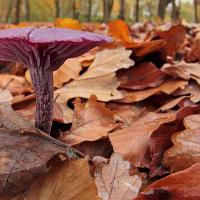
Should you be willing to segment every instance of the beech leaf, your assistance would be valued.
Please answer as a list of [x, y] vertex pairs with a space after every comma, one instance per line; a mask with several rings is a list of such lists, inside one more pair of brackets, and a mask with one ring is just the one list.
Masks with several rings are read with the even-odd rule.
[[98, 168], [95, 172], [95, 182], [97, 186], [98, 190], [99, 197], [103, 200], [133, 200], [138, 194], [142, 185], [142, 180], [140, 176], [135, 173], [130, 175], [131, 165], [128, 161], [124, 161], [121, 156], [117, 154], [113, 154], [110, 159], [110, 160], [109, 164], [104, 164], [102, 168]]

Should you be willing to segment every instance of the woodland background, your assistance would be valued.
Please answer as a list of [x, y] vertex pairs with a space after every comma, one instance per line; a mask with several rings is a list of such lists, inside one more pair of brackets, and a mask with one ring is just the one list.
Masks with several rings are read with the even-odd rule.
[[0, 0], [0, 23], [18, 23], [21, 21], [51, 21], [57, 18], [71, 18], [78, 19], [82, 21], [90, 21], [107, 22], [111, 19], [119, 18], [124, 19], [128, 22], [135, 22], [149, 20], [156, 20], [160, 19], [171, 20], [178, 20], [182, 19], [188, 22], [200, 22], [200, 0]]

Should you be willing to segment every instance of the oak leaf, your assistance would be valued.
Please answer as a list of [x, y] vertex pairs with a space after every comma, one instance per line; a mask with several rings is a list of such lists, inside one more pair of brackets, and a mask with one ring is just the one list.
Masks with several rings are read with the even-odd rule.
[[174, 145], [164, 153], [163, 164], [171, 169], [171, 172], [176, 172], [185, 169], [189, 167], [193, 164], [200, 162], [200, 135], [199, 130], [200, 126], [200, 122], [199, 117], [200, 119], [200, 114], [195, 114], [197, 115], [190, 115], [184, 118], [183, 122], [186, 128], [186, 129], [173, 135], [172, 136], [172, 141]]
[[127, 50], [124, 48], [116, 48], [114, 49], [105, 49], [97, 53], [93, 62], [86, 72], [77, 79], [81, 80], [79, 79], [85, 79], [98, 77], [109, 74], [110, 73], [116, 72], [118, 70], [124, 68], [126, 69], [134, 65], [134, 61], [129, 58], [132, 52], [131, 50]]

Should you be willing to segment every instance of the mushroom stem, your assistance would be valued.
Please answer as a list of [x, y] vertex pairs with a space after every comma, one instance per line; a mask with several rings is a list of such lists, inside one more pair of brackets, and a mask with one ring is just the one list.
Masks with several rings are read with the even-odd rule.
[[50, 134], [51, 130], [53, 115], [53, 72], [49, 70], [49, 71], [44, 69], [43, 67], [39, 67], [37, 68], [30, 68], [30, 70], [33, 86], [36, 96], [36, 106], [35, 123], [35, 127], [49, 134]]

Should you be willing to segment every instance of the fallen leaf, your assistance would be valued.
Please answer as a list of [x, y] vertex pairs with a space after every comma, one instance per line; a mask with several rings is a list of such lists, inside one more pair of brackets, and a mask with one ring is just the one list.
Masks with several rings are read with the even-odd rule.
[[153, 113], [149, 113], [145, 114], [133, 123], [130, 127], [124, 128], [120, 130], [117, 130], [109, 134], [109, 138], [112, 144], [115, 153], [118, 153], [123, 156], [124, 159], [128, 160], [135, 165], [139, 167], [141, 164], [141, 162], [145, 153], [148, 141], [153, 131], [158, 128], [161, 124], [166, 123], [175, 119], [175, 114], [173, 113], [161, 113], [161, 114], [151, 112]]
[[55, 21], [55, 27], [62, 28], [67, 28], [76, 30], [80, 30], [82, 29], [81, 24], [79, 21], [71, 18], [57, 18]]
[[3, 103], [7, 102], [11, 102], [13, 99], [13, 97], [11, 93], [8, 89], [4, 89], [6, 90], [0, 90], [0, 104]]
[[187, 63], [183, 61], [181, 62], [173, 65], [167, 64], [165, 64], [162, 68], [163, 71], [171, 75], [179, 77], [186, 80], [193, 79], [200, 85], [200, 64], [198, 63]]
[[46, 176], [42, 178], [35, 181], [22, 197], [23, 197], [27, 200], [84, 200], [101, 200], [98, 198], [97, 189], [95, 185], [94, 181], [90, 174], [89, 164], [87, 159], [86, 159], [72, 160], [69, 163], [65, 162], [60, 163], [52, 168], [46, 175]]
[[173, 135], [172, 136], [172, 141], [174, 145], [169, 149], [165, 152], [163, 159], [163, 164], [168, 167], [170, 168], [171, 172], [175, 172], [186, 169], [196, 163], [200, 162], [200, 134], [199, 130], [200, 126], [200, 122], [199, 117], [200, 119], [200, 114], [195, 114], [197, 115], [191, 115], [184, 118], [183, 122], [186, 128], [186, 129]]
[[190, 62], [199, 62], [200, 60], [200, 34], [197, 34], [196, 38], [193, 40], [193, 43], [191, 49], [188, 54], [186, 58], [187, 61]]
[[171, 140], [171, 136], [179, 131], [184, 130], [183, 119], [187, 116], [200, 113], [200, 106], [198, 105], [195, 105], [191, 106], [186, 106], [182, 108], [179, 109], [176, 114], [176, 119], [173, 121], [163, 124], [161, 124], [158, 128], [154, 130], [149, 139], [144, 158], [142, 162], [142, 166], [150, 169], [150, 170], [149, 174], [151, 178], [157, 176], [163, 176], [168, 171], [167, 169], [163, 167], [162, 162], [163, 156], [165, 151], [173, 145], [172, 141]]
[[77, 79], [79, 76], [79, 74], [82, 69], [81, 64], [78, 58], [70, 58], [72, 59], [67, 59], [61, 67], [56, 71], [54, 71], [53, 75], [54, 81], [54, 85], [57, 89], [58, 88], [62, 87], [63, 84], [68, 82], [69, 80], [73, 79]]
[[173, 94], [174, 96], [189, 95], [190, 95], [190, 100], [195, 103], [199, 102], [200, 100], [200, 85], [193, 81], [188, 83], [190, 84], [188, 85], [187, 85], [185, 89], [181, 90], [178, 90], [174, 93]]
[[135, 174], [130, 175], [131, 165], [128, 161], [124, 161], [121, 156], [117, 154], [113, 154], [110, 159], [109, 165], [105, 164], [103, 165], [102, 169], [97, 169], [95, 172], [95, 182], [97, 186], [98, 190], [98, 194], [101, 199], [104, 200], [133, 200], [138, 194], [142, 185], [142, 180], [140, 176], [135, 173]]
[[1, 104], [0, 105], [0, 123], [4, 128], [13, 129], [33, 128], [34, 127], [33, 123], [25, 119], [12, 109], [11, 105], [8, 103], [3, 103]]
[[183, 171], [178, 172], [170, 175], [157, 181], [156, 181], [152, 184], [139, 195], [135, 200], [162, 200], [166, 199], [175, 200], [195, 200], [200, 199], [200, 193], [199, 195], [200, 186], [199, 182], [200, 176], [200, 164], [198, 163]]
[[97, 96], [98, 100], [107, 102], [108, 101], [113, 100], [120, 99], [124, 98], [122, 92], [118, 91], [117, 88], [120, 84], [118, 80], [115, 76], [115, 73], [111, 73], [100, 77], [89, 79], [77, 80], [73, 81], [70, 83], [59, 89], [55, 90], [54, 94], [58, 97], [57, 98], [56, 101], [65, 103], [71, 98], [81, 97], [84, 98], [88, 98], [92, 95], [93, 95]]
[[180, 96], [182, 97], [178, 97], [169, 101], [160, 107], [158, 110], [163, 112], [171, 109], [176, 106], [183, 100], [187, 98], [190, 98], [190, 96]]
[[169, 30], [165, 31], [157, 32], [156, 34], [158, 38], [158, 39], [162, 39], [166, 41], [166, 44], [164, 48], [163, 49], [167, 55], [174, 57], [174, 55], [180, 48], [182, 43], [183, 43], [185, 36], [186, 32], [186, 28], [182, 25], [180, 25], [182, 24], [171, 27]]
[[133, 41], [130, 33], [129, 28], [126, 22], [120, 19], [115, 20], [111, 21], [108, 25], [109, 32], [113, 37], [121, 42], [122, 42], [122, 44], [126, 46], [127, 47], [128, 47], [133, 44]]
[[159, 51], [163, 48], [165, 47], [166, 43], [166, 41], [161, 39], [157, 39], [159, 40], [154, 40], [145, 42], [140, 44], [136, 44], [129, 48], [133, 49], [132, 50], [134, 55], [138, 57], [143, 57], [151, 53]]
[[114, 113], [107, 108], [106, 108], [104, 103], [98, 102], [95, 96], [91, 96], [87, 103], [85, 105], [80, 102], [80, 98], [79, 100], [77, 99], [75, 103], [75, 107], [74, 116], [71, 129], [67, 135], [62, 138], [62, 142], [63, 141], [69, 145], [75, 145], [85, 141], [94, 141], [106, 136], [107, 136], [110, 131], [114, 129], [117, 125], [114, 120]]
[[124, 68], [126, 69], [134, 65], [134, 61], [129, 58], [132, 52], [131, 50], [127, 50], [124, 48], [117, 48], [113, 49], [105, 49], [97, 53], [93, 62], [86, 72], [78, 78], [79, 80], [93, 78], [109, 74], [115, 72], [120, 69]]
[[24, 93], [29, 92], [31, 91], [30, 86], [26, 80], [22, 77], [17, 76], [13, 75], [5, 74], [0, 74], [0, 88], [5, 89], [5, 88], [9, 89], [12, 94], [15, 95], [23, 94]]
[[187, 81], [179, 80], [166, 80], [166, 81], [157, 87], [149, 89], [143, 90], [138, 91], [124, 92], [124, 98], [118, 101], [121, 101], [119, 102], [129, 103], [141, 101], [148, 98], [149, 97], [158, 93], [162, 92], [169, 95], [176, 91], [178, 89], [184, 89], [187, 85]]
[[45, 174], [48, 170], [47, 162], [53, 157], [59, 153], [64, 154], [68, 151], [68, 147], [64, 144], [52, 138], [46, 134], [36, 130], [20, 130], [22, 131], [4, 129], [0, 129], [0, 142], [1, 140], [0, 149], [0, 164], [0, 193], [1, 197], [6, 196], [14, 196], [26, 190], [35, 178]]
[[148, 88], [156, 87], [160, 85], [166, 78], [166, 74], [156, 67], [153, 63], [149, 62], [143, 62], [135, 66], [125, 70], [120, 70], [117, 74], [118, 77], [121, 83], [120, 86], [120, 88], [125, 89], [140, 90]]

